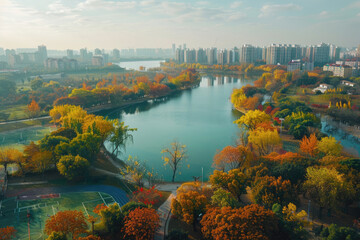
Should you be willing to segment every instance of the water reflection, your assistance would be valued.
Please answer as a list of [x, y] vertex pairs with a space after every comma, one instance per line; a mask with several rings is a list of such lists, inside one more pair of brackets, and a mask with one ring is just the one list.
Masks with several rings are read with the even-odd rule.
[[346, 128], [346, 125], [340, 122], [336, 121], [334, 121], [331, 117], [327, 116], [321, 116], [321, 119], [322, 127], [321, 131], [327, 135], [335, 137], [336, 140], [341, 141], [341, 143], [348, 152], [356, 156], [360, 156], [360, 139], [342, 130], [341, 128], [345, 126]]
[[[147, 102], [123, 109], [109, 115], [110, 118], [119, 118], [131, 127], [139, 128], [134, 134], [134, 144], [127, 146], [126, 153], [119, 157], [126, 159], [128, 155], [135, 156], [142, 160], [146, 160], [149, 166], [158, 170], [163, 175], [165, 179], [169, 179], [171, 174], [168, 170], [164, 169], [160, 151], [175, 139], [188, 146], [188, 150], [189, 160], [183, 167], [181, 175], [178, 176], [177, 180], [191, 180], [193, 176], [199, 176], [203, 167], [205, 180], [213, 171], [211, 166], [213, 157], [217, 150], [229, 145], [234, 145], [238, 138], [239, 128], [232, 122], [242, 115], [236, 111], [232, 111], [232, 106], [229, 100], [230, 95], [233, 89], [252, 83], [252, 81], [242, 79], [238, 76], [210, 75], [204, 75], [198, 88], [180, 92], [176, 95]], [[186, 168], [187, 164], [190, 164], [190, 168]]]

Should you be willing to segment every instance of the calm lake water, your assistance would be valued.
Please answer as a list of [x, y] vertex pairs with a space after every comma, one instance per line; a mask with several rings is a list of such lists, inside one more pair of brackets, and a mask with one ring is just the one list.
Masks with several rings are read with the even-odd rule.
[[138, 131], [133, 134], [134, 138], [134, 143], [127, 146], [126, 153], [119, 157], [126, 159], [129, 155], [133, 156], [137, 156], [140, 161], [145, 161], [148, 167], [156, 169], [163, 176], [165, 180], [170, 180], [171, 176], [171, 171], [169, 168], [165, 169], [162, 158], [161, 150], [169, 145], [172, 141], [176, 140], [187, 146], [188, 154], [188, 161], [180, 168], [181, 175], [176, 176], [176, 180], [181, 181], [191, 180], [193, 176], [201, 176], [203, 167], [205, 181], [213, 170], [211, 166], [216, 150], [221, 149], [226, 146], [234, 144], [240, 131], [237, 126], [232, 122], [240, 117], [239, 113], [232, 110], [232, 106], [229, 100], [233, 88], [239, 88], [254, 81], [236, 77], [202, 77], [201, 83], [198, 88], [181, 92], [173, 96], [133, 106], [110, 114], [108, 118], [118, 118], [131, 127], [138, 128]]

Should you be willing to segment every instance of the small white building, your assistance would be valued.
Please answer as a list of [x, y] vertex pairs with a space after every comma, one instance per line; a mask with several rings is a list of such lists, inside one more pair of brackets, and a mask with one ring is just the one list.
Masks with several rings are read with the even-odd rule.
[[346, 86], [355, 87], [355, 83], [345, 80], [343, 80], [342, 79], [341, 84]]
[[323, 83], [318, 86], [320, 87], [315, 88], [312, 90], [313, 92], [320, 91], [321, 93], [325, 93], [326, 91], [334, 88], [333, 86], [328, 84]]

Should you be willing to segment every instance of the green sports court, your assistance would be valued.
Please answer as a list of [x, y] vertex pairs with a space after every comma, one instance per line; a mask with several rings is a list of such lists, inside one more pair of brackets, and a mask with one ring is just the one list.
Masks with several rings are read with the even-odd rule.
[[83, 212], [85, 216], [90, 216], [88, 215], [97, 216], [92, 210], [99, 204], [111, 205], [117, 201], [110, 195], [102, 192], [69, 192], [67, 193], [55, 193], [36, 195], [24, 195], [8, 198], [0, 202], [0, 227], [13, 226], [17, 231], [16, 235], [17, 239], [29, 239], [29, 229], [30, 231], [30, 239], [46, 239], [46, 235], [43, 234], [45, 223], [47, 218], [55, 214], [59, 211], [70, 210], [79, 210]]

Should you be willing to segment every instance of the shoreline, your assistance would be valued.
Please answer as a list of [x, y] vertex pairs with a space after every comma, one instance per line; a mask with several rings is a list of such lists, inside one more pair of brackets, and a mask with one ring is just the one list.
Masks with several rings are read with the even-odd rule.
[[[123, 103], [116, 105], [113, 104], [99, 105], [89, 108], [85, 108], [86, 111], [91, 114], [97, 113], [103, 111], [113, 110], [117, 109], [121, 109], [135, 105], [143, 103], [148, 101], [171, 96], [179, 92], [195, 88], [199, 86], [199, 84], [195, 85], [194, 85], [184, 88], [173, 90], [166, 94], [158, 96], [149, 97], [145, 97], [140, 99], [123, 102]], [[22, 119], [0, 122], [0, 125], [5, 126], [9, 124], [13, 124], [32, 121], [35, 121], [51, 119], [52, 118], [48, 115], [44, 116], [44, 115], [37, 118], [32, 118]], [[0, 133], [7, 133], [12, 131], [16, 131], [22, 129], [26, 129], [35, 127], [39, 126], [43, 126], [45, 125], [35, 124], [34, 125], [30, 125], [27, 127], [14, 128], [10, 130], [6, 131], [0, 131]]]

